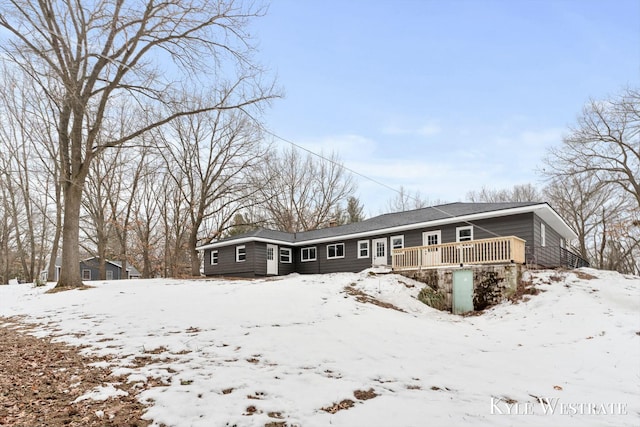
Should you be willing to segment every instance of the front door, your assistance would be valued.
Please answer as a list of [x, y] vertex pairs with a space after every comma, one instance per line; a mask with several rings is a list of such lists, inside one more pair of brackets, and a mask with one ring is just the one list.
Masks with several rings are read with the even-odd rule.
[[373, 252], [372, 263], [374, 267], [388, 264], [387, 253], [387, 241], [386, 237], [381, 239], [376, 239], [372, 240]]
[[278, 261], [277, 257], [278, 247], [277, 245], [266, 244], [267, 275], [278, 275]]
[[[422, 258], [424, 266], [437, 266], [441, 264], [442, 260], [440, 249], [440, 246], [433, 248], [427, 248], [423, 251]], [[423, 232], [423, 246], [427, 246], [440, 245], [441, 243], [441, 233], [440, 229], [435, 231]]]

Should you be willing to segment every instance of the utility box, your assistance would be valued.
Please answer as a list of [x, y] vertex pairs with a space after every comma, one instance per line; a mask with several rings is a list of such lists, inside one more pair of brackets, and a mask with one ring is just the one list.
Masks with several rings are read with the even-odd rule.
[[474, 310], [473, 299], [474, 292], [473, 279], [473, 270], [469, 269], [463, 269], [459, 270], [453, 270], [453, 276], [452, 309], [453, 314], [463, 314]]

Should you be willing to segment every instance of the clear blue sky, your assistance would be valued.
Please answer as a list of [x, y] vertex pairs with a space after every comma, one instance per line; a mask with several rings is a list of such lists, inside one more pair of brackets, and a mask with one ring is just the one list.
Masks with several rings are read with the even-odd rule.
[[[589, 98], [603, 98], [640, 83], [640, 0], [452, 0], [273, 0], [266, 16], [255, 22], [251, 30], [259, 45], [261, 62], [276, 74], [286, 96], [275, 102], [264, 118], [271, 132], [316, 151], [337, 150], [346, 166], [389, 185], [419, 192], [430, 200], [463, 201], [467, 191], [483, 187], [502, 188], [541, 180], [536, 172], [547, 147], [558, 144]], [[358, 177], [358, 193], [368, 216], [379, 213], [395, 193]]]

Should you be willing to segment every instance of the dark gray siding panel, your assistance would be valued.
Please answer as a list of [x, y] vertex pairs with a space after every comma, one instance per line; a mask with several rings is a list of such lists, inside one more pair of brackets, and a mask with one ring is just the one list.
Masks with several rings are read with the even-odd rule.
[[[91, 259], [89, 260], [80, 262], [80, 272], [82, 278], [82, 270], [90, 269], [91, 273], [91, 280], [101, 280], [100, 276], [99, 267], [99, 261], [95, 259]], [[121, 280], [121, 268], [108, 262], [105, 265], [105, 272], [111, 271], [113, 275], [113, 280]]]
[[499, 237], [512, 236], [516, 236], [525, 240], [527, 245], [531, 245], [533, 241], [533, 213], [526, 213], [504, 217], [475, 221], [471, 224], [463, 222], [434, 227], [413, 230], [404, 232], [405, 247], [418, 246], [422, 246], [422, 236], [423, 232], [441, 230], [442, 243], [451, 243], [456, 242], [456, 228], [473, 225], [473, 237], [475, 240]]
[[[250, 242], [245, 244], [247, 252], [247, 261], [238, 264], [235, 260], [235, 249], [237, 245], [231, 245], [218, 248], [212, 250], [218, 250], [218, 265], [211, 266], [211, 249], [204, 250], [204, 271], [206, 276], [217, 275], [242, 276], [266, 276], [266, 243], [262, 242]], [[278, 246], [278, 275], [286, 275], [296, 272], [296, 257], [299, 256], [299, 249], [283, 246], [281, 247], [292, 249], [292, 263], [284, 263], [280, 262], [279, 252], [280, 246]]]
[[[561, 260], [560, 247], [562, 238], [558, 232], [536, 215], [534, 215], [534, 223], [533, 227], [534, 239], [534, 244], [528, 253], [528, 257], [527, 261], [531, 263], [548, 267], [556, 267], [561, 265]], [[545, 230], [546, 242], [545, 246], [542, 246], [541, 224], [545, 224]]]
[[[319, 262], [321, 254], [321, 245], [310, 245], [308, 246], [297, 247], [293, 250], [295, 261], [295, 267], [298, 273], [303, 274], [316, 274], [320, 273], [320, 262]], [[306, 247], [316, 247], [316, 257], [317, 257], [315, 261], [307, 261], [305, 262], [301, 261], [302, 257], [301, 256], [302, 249]]]
[[[278, 246], [278, 275], [285, 275], [290, 274], [296, 272], [296, 266], [295, 261], [297, 256], [296, 252], [296, 248], [291, 247], [287, 246]], [[291, 263], [286, 263], [280, 262], [280, 250], [281, 248], [291, 249]]]
[[357, 244], [358, 240], [341, 240], [334, 243], [343, 243], [345, 248], [345, 253], [343, 258], [327, 259], [327, 246], [332, 243], [318, 245], [319, 252], [320, 268], [320, 273], [347, 272], [358, 272], [370, 267], [371, 267], [371, 258], [366, 258], [358, 259], [357, 248]]
[[204, 261], [204, 267], [205, 275], [251, 276], [255, 276], [255, 263], [254, 258], [256, 251], [254, 242], [249, 242], [244, 244], [247, 256], [245, 262], [236, 262], [236, 246], [242, 245], [231, 245], [212, 249], [218, 251], [218, 265], [210, 265], [210, 257], [211, 249], [205, 250]]
[[[359, 240], [369, 240], [370, 243], [372, 239], [353, 239], [349, 240], [339, 240], [335, 242], [310, 245], [308, 247], [316, 247], [316, 251], [317, 257], [316, 261], [301, 262], [301, 251], [303, 247], [298, 247], [294, 249], [294, 255], [296, 259], [295, 266], [298, 273], [305, 274], [334, 273], [332, 272], [358, 272], [371, 267], [371, 254], [366, 258], [358, 259], [358, 249], [357, 245]], [[343, 258], [339, 258], [327, 259], [327, 246], [334, 243], [338, 244], [343, 243], [345, 247], [345, 253]]]
[[253, 259], [256, 276], [266, 276], [266, 243], [262, 242], [256, 242], [254, 245], [254, 254]]

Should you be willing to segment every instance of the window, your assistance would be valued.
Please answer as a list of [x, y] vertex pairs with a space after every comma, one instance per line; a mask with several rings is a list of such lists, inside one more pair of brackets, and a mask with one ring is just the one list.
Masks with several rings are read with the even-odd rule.
[[345, 258], [344, 257], [344, 243], [340, 243], [338, 244], [333, 244], [327, 245], [327, 259]]
[[113, 280], [113, 271], [109, 270], [107, 270], [106, 273], [106, 280]]
[[404, 247], [404, 238], [403, 234], [398, 236], [392, 236], [391, 239], [391, 245], [392, 249], [399, 249]]
[[210, 265], [217, 265], [218, 263], [218, 250], [212, 250], [210, 256]]
[[291, 263], [292, 261], [292, 252], [290, 248], [280, 248], [280, 262], [283, 263]]
[[239, 246], [236, 246], [236, 262], [244, 262], [246, 259], [246, 247], [243, 245]]
[[541, 223], [540, 225], [541, 239], [541, 246], [544, 247], [546, 246], [546, 227], [544, 223]]
[[307, 247], [301, 249], [301, 261], [303, 262], [314, 261], [317, 259], [316, 254], [316, 247]]
[[358, 258], [369, 258], [369, 242], [368, 240], [364, 240], [362, 241], [358, 241]]
[[440, 229], [435, 231], [425, 232], [423, 234], [423, 245], [426, 246], [436, 245], [440, 244], [441, 237], [441, 233]]
[[473, 240], [473, 226], [466, 226], [462, 227], [457, 227], [456, 230], [456, 242], [460, 242], [469, 241]]
[[91, 280], [91, 270], [87, 269], [83, 269], [82, 272], [82, 279], [85, 280]]

